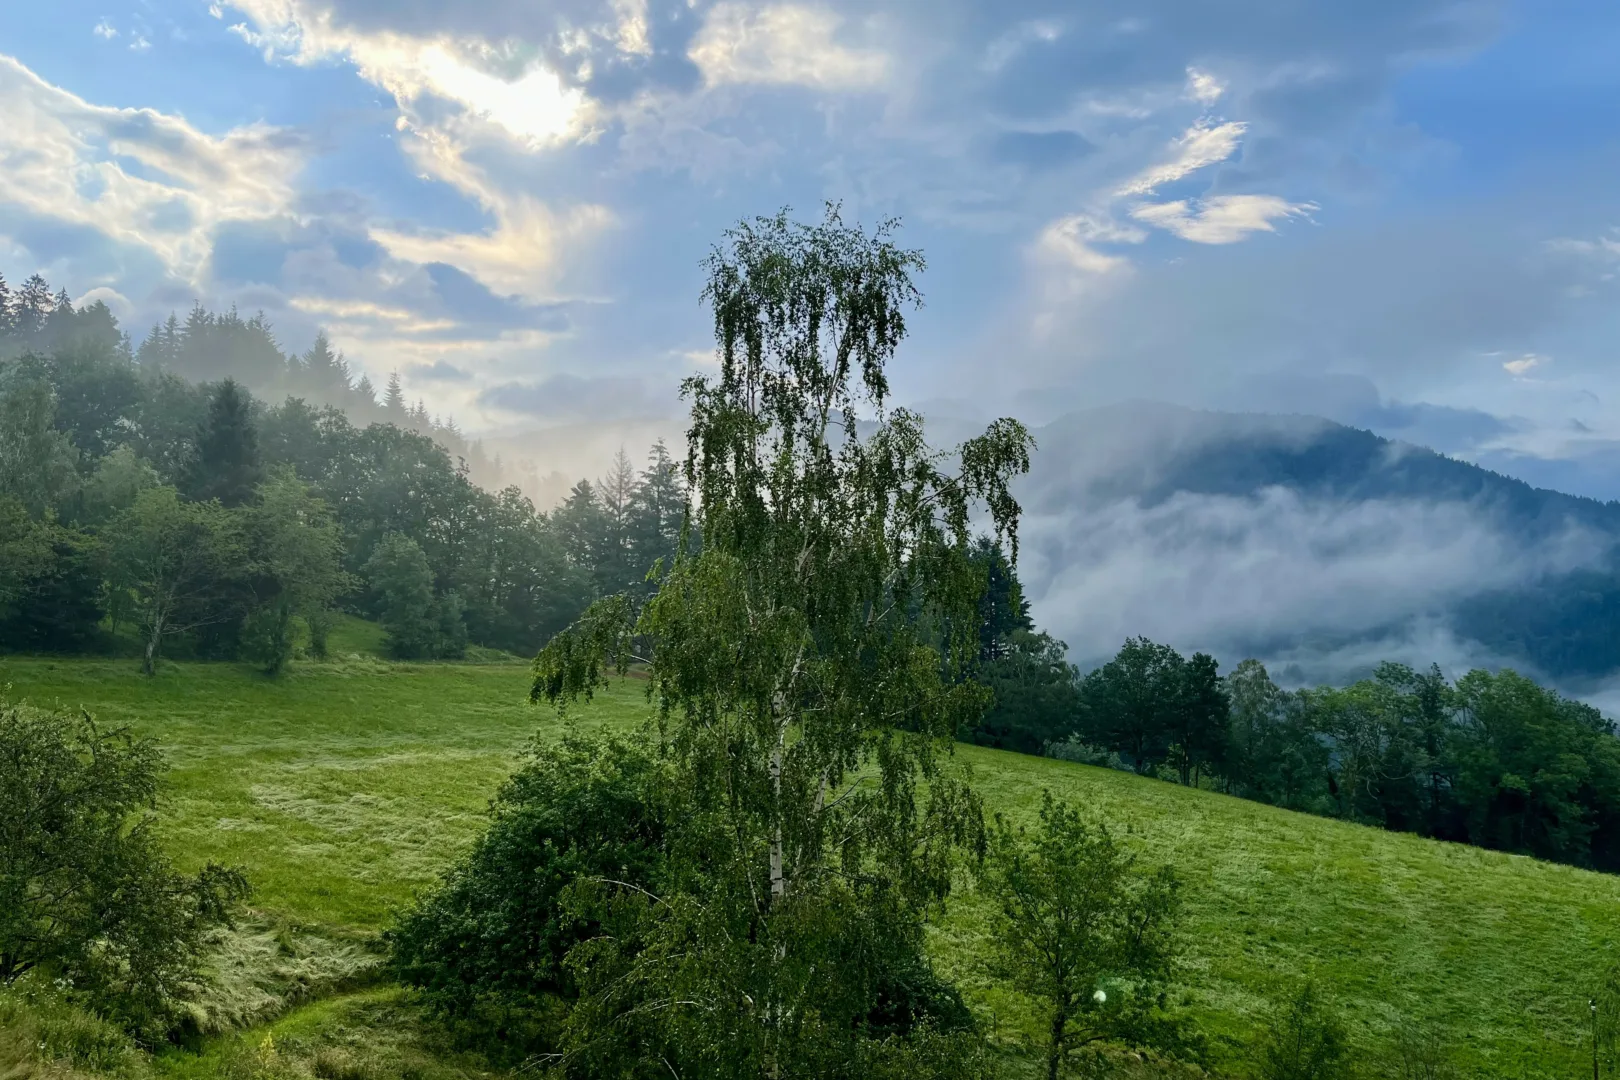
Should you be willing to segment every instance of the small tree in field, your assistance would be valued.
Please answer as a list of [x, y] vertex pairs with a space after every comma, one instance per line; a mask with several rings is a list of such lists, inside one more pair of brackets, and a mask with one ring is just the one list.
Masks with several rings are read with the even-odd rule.
[[972, 507], [986, 505], [996, 533], [1012, 540], [1019, 510], [1006, 485], [1028, 466], [1031, 441], [1023, 425], [1004, 419], [948, 456], [928, 448], [918, 416], [887, 406], [886, 365], [902, 339], [921, 256], [894, 245], [888, 225], [871, 234], [844, 225], [832, 208], [818, 226], [795, 225], [785, 215], [739, 224], [707, 261], [720, 371], [683, 385], [692, 410], [686, 475], [693, 499], [689, 528], [665, 582], [635, 620], [627, 597], [601, 601], [537, 657], [534, 696], [563, 703], [587, 692], [644, 640], [665, 751], [692, 792], [690, 872], [647, 900], [646, 945], [633, 955], [580, 953], [582, 1000], [575, 1054], [599, 1053], [616, 1038], [622, 1054], [683, 1077], [871, 1075], [886, 1068], [926, 1077], [969, 1068], [962, 1057], [929, 1058], [927, 1033], [939, 1012], [908, 993], [930, 983], [921, 946], [921, 912], [947, 894], [955, 849], [978, 844], [983, 831], [976, 797], [946, 763], [957, 727], [978, 719], [986, 694], [969, 676], [979, 646], [977, 606], [985, 576], [972, 560]]
[[206, 929], [227, 920], [229, 904], [247, 893], [246, 881], [239, 872], [210, 864], [193, 878], [174, 871], [152, 830], [150, 815], [163, 763], [154, 745], [123, 730], [102, 730], [88, 715], [48, 712], [0, 699], [0, 886], [0, 986], [36, 968], [69, 979], [146, 1036], [160, 1035], [181, 982], [195, 977]]
[[1314, 982], [1306, 980], [1283, 1007], [1274, 1011], [1259, 1046], [1257, 1075], [1263, 1080], [1338, 1080], [1351, 1075], [1348, 1038], [1344, 1025]]
[[422, 549], [415, 540], [401, 533], [389, 533], [384, 536], [365, 566], [364, 572], [379, 602], [379, 621], [386, 631], [389, 651], [396, 658], [411, 659], [431, 656], [438, 629], [434, 615], [433, 576]]
[[1158, 988], [1169, 974], [1175, 954], [1175, 925], [1180, 910], [1175, 878], [1168, 869], [1143, 875], [1104, 827], [1087, 825], [1077, 812], [1044, 795], [1037, 829], [1032, 837], [997, 820], [983, 881], [998, 910], [998, 968], [1020, 989], [1041, 1001], [1047, 1010], [1046, 1071], [1049, 1080], [1056, 1080], [1074, 1051], [1109, 1037], [1149, 1041]]

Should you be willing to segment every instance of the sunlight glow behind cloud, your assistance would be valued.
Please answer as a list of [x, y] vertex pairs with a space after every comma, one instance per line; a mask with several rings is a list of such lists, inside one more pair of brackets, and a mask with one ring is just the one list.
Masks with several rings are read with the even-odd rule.
[[888, 69], [887, 58], [880, 52], [843, 46], [835, 38], [844, 21], [828, 9], [788, 3], [757, 7], [726, 1], [713, 8], [689, 53], [710, 86], [730, 83], [793, 84], [830, 89], [864, 89], [880, 85]]

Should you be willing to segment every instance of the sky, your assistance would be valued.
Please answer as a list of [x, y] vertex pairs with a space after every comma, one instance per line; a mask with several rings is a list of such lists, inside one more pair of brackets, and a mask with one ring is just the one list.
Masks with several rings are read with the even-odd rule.
[[1144, 397], [1197, 407], [1312, 412], [1431, 446], [1564, 490], [1620, 498], [1620, 183], [1620, 6], [1609, 0], [1066, 0], [833, 0], [801, 3], [724, 0], [65, 0], [0, 6], [0, 270], [13, 282], [37, 270], [79, 300], [104, 299], [134, 335], [192, 302], [267, 313], [286, 348], [304, 350], [319, 327], [376, 383], [399, 371], [409, 395], [470, 431], [511, 438], [527, 432], [679, 430], [678, 380], [712, 362], [700, 261], [730, 222], [787, 207], [806, 220], [835, 200], [847, 221], [902, 220], [902, 240], [926, 253], [925, 301], [892, 373], [899, 398], [971, 420], [1006, 412], [1040, 423], [1070, 410]]

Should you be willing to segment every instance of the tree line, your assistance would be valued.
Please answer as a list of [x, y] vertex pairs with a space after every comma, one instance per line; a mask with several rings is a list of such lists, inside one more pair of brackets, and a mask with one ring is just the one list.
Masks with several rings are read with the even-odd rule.
[[532, 492], [540, 480], [528, 463], [517, 465], [487, 455], [480, 440], [466, 438], [451, 418], [431, 415], [422, 401], [409, 402], [397, 371], [379, 388], [366, 374], [355, 371], [322, 331], [303, 354], [283, 348], [263, 311], [244, 319], [235, 308], [215, 313], [196, 303], [184, 320], [172, 313], [137, 342], [121, 328], [111, 310], [99, 299], [77, 309], [64, 289], [53, 292], [40, 274], [33, 274], [14, 290], [0, 273], [0, 361], [30, 353], [40, 356], [89, 352], [114, 355], [137, 363], [146, 374], [166, 373], [191, 383], [211, 383], [231, 379], [266, 402], [298, 397], [314, 405], [338, 408], [362, 426], [378, 421], [426, 435], [466, 462], [472, 480], [494, 491], [516, 480], [528, 481]]
[[[577, 483], [562, 506], [542, 513], [515, 485], [488, 491], [445, 442], [446, 426], [415, 423], [393, 382], [380, 410], [402, 422], [358, 423], [343, 409], [293, 396], [271, 406], [234, 379], [197, 383], [177, 372], [175, 361], [224, 338], [270, 334], [264, 321], [200, 315], [177, 329], [169, 325], [134, 354], [104, 304], [77, 311], [63, 294], [53, 298], [36, 277], [0, 310], [0, 650], [101, 651], [135, 636], [148, 670], [161, 655], [254, 659], [277, 671], [299, 649], [324, 656], [337, 612], [350, 611], [382, 622], [393, 654], [402, 658], [457, 657], [470, 645], [531, 655], [598, 595], [626, 591], [645, 596], [647, 571], [673, 553], [686, 501], [681, 469], [660, 443], [639, 468], [621, 452], [602, 481]], [[326, 365], [349, 377], [321, 339], [301, 363], [306, 372]]]
[[1084, 675], [1068, 662], [1063, 644], [1033, 629], [1012, 568], [998, 549], [984, 544], [976, 556], [993, 567], [980, 618], [981, 676], [995, 693], [990, 709], [963, 736], [976, 743], [1124, 769], [1314, 814], [1610, 871], [1620, 870], [1620, 746], [1614, 722], [1590, 705], [1570, 699], [1515, 672], [1476, 670], [1449, 681], [1436, 665], [1425, 671], [1390, 661], [1350, 686], [1282, 690], [1259, 660], [1247, 659], [1223, 676], [1216, 658], [1200, 652], [1189, 657], [1146, 638], [1130, 638], [1112, 659]]

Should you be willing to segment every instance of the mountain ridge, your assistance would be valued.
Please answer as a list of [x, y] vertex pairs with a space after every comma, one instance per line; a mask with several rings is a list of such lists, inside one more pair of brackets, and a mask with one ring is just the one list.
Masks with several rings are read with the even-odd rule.
[[[1179, 648], [1207, 648], [1232, 663], [1246, 655], [1365, 653], [1382, 640], [1404, 660], [1515, 667], [1580, 690], [1620, 672], [1620, 504], [1544, 488], [1440, 452], [1308, 414], [1233, 413], [1138, 401], [1068, 413], [1033, 430], [1039, 448], [1018, 492], [1026, 511], [1026, 584], [1037, 613], [1085, 664], [1106, 655], [1126, 635], [1164, 637]], [[1456, 655], [1424, 657], [1438, 635]], [[940, 434], [967, 422], [941, 418]]]

